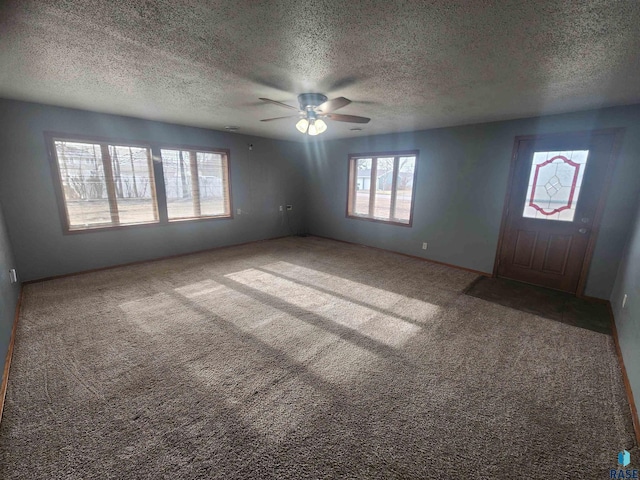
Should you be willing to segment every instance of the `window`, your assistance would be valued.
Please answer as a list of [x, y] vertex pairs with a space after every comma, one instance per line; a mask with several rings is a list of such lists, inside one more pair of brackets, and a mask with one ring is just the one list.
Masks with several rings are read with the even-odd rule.
[[588, 158], [589, 150], [577, 150], [575, 151], [535, 152], [533, 156], [525, 204], [522, 217], [549, 220], [573, 222]]
[[349, 156], [349, 182], [347, 216], [351, 218], [360, 218], [408, 226], [412, 224], [412, 215], [418, 151], [377, 154], [355, 154]]
[[148, 146], [118, 144], [53, 138], [53, 153], [55, 157], [64, 209], [64, 217], [68, 231], [158, 222], [158, 215], [155, 185], [150, 150]]
[[223, 151], [206, 151], [161, 149], [167, 204], [168, 220], [176, 220], [209, 217], [229, 217], [231, 212], [230, 207], [227, 153]]
[[[220, 218], [231, 218], [231, 210], [228, 151], [198, 148], [170, 147], [162, 148], [152, 144], [142, 144], [46, 133], [61, 215], [66, 233], [70, 233], [109, 228], [148, 224], [165, 224], [169, 221]], [[160, 189], [156, 183], [156, 177], [165, 182], [160, 182]]]

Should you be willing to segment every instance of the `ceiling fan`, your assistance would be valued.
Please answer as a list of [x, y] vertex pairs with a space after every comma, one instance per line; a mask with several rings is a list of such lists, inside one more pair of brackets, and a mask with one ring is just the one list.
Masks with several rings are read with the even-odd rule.
[[324, 95], [316, 93], [305, 93], [298, 96], [299, 108], [294, 107], [290, 105], [266, 98], [260, 98], [260, 100], [282, 106], [289, 109], [296, 110], [298, 114], [261, 120], [264, 122], [297, 117], [301, 119], [296, 123], [296, 127], [302, 134], [306, 133], [313, 136], [323, 133], [328, 127], [322, 118], [327, 118], [335, 121], [357, 123], [367, 123], [371, 120], [365, 117], [332, 113], [352, 102], [344, 97], [340, 97], [330, 100]]

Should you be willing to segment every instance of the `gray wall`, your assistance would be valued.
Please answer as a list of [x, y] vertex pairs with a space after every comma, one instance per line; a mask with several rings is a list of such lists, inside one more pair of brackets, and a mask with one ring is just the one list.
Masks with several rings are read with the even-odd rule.
[[[292, 204], [295, 208], [289, 215], [293, 231], [300, 230], [304, 216], [303, 193], [305, 189], [303, 162], [304, 150], [300, 144], [129, 118], [0, 99], [0, 201], [3, 205], [20, 276], [25, 281], [107, 266], [285, 235], [291, 233], [285, 215], [278, 211], [278, 205]], [[135, 227], [109, 231], [63, 235], [55, 197], [52, 176], [46, 153], [43, 132], [48, 130], [76, 134], [230, 149], [230, 156], [233, 208], [242, 210], [242, 214], [232, 219], [178, 222], [167, 225]], [[248, 143], [255, 145], [249, 152]]]
[[[626, 126], [626, 131], [588, 278], [585, 294], [604, 299], [610, 297], [634, 209], [633, 201], [640, 186], [640, 105], [585, 112], [390, 135], [383, 135], [325, 142], [309, 141], [306, 147], [308, 152], [309, 199], [307, 225], [311, 233], [406, 253], [489, 273], [493, 270], [514, 139], [516, 135], [577, 131]], [[349, 153], [374, 152], [420, 149], [413, 227], [393, 226], [345, 217], [348, 172], [347, 157]], [[429, 242], [428, 251], [421, 250], [422, 242]]]
[[[620, 345], [629, 379], [636, 403], [640, 403], [640, 199], [639, 199], [638, 211], [618, 274], [613, 293], [611, 297], [611, 303], [614, 314]], [[622, 307], [623, 297], [627, 293], [627, 300], [624, 308]]]
[[0, 204], [0, 360], [3, 366], [7, 354], [16, 307], [18, 300], [20, 285], [19, 283], [11, 284], [9, 277], [9, 269], [16, 267], [2, 211]]

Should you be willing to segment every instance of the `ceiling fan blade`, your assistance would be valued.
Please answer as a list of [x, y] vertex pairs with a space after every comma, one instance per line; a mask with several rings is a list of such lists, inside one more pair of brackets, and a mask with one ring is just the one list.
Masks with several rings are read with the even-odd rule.
[[332, 120], [337, 121], [355, 123], [368, 123], [371, 119], [369, 118], [359, 116], [339, 114], [327, 114], [326, 116]]
[[300, 116], [298, 115], [287, 115], [289, 116], [278, 117], [266, 119], [261, 120], [262, 122], [266, 122], [271, 121], [284, 119], [296, 117]]
[[259, 98], [260, 100], [278, 105], [284, 107], [298, 111], [298, 108], [280, 102], [265, 98]]
[[340, 97], [326, 101], [318, 106], [315, 110], [319, 113], [327, 114], [345, 106], [351, 103], [351, 101], [344, 97]]

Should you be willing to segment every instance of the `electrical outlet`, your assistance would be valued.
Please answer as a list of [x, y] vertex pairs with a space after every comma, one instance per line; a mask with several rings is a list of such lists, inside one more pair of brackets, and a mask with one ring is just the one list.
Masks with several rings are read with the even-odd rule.
[[627, 299], [627, 295], [626, 293], [623, 297], [622, 306], [622, 308], [624, 308], [626, 304]]
[[239, 208], [237, 208], [237, 215], [241, 215], [242, 214], [242, 210]]
[[291, 211], [293, 209], [292, 205], [286, 205], [286, 207], [287, 211]]
[[279, 207], [279, 211], [282, 212], [283, 211], [283, 207], [281, 204]]
[[17, 273], [15, 269], [10, 269], [9, 272], [10, 283], [12, 283], [12, 284], [17, 282]]
[[427, 242], [423, 242], [422, 247], [423, 250], [427, 250], [427, 246], [428, 246]]

